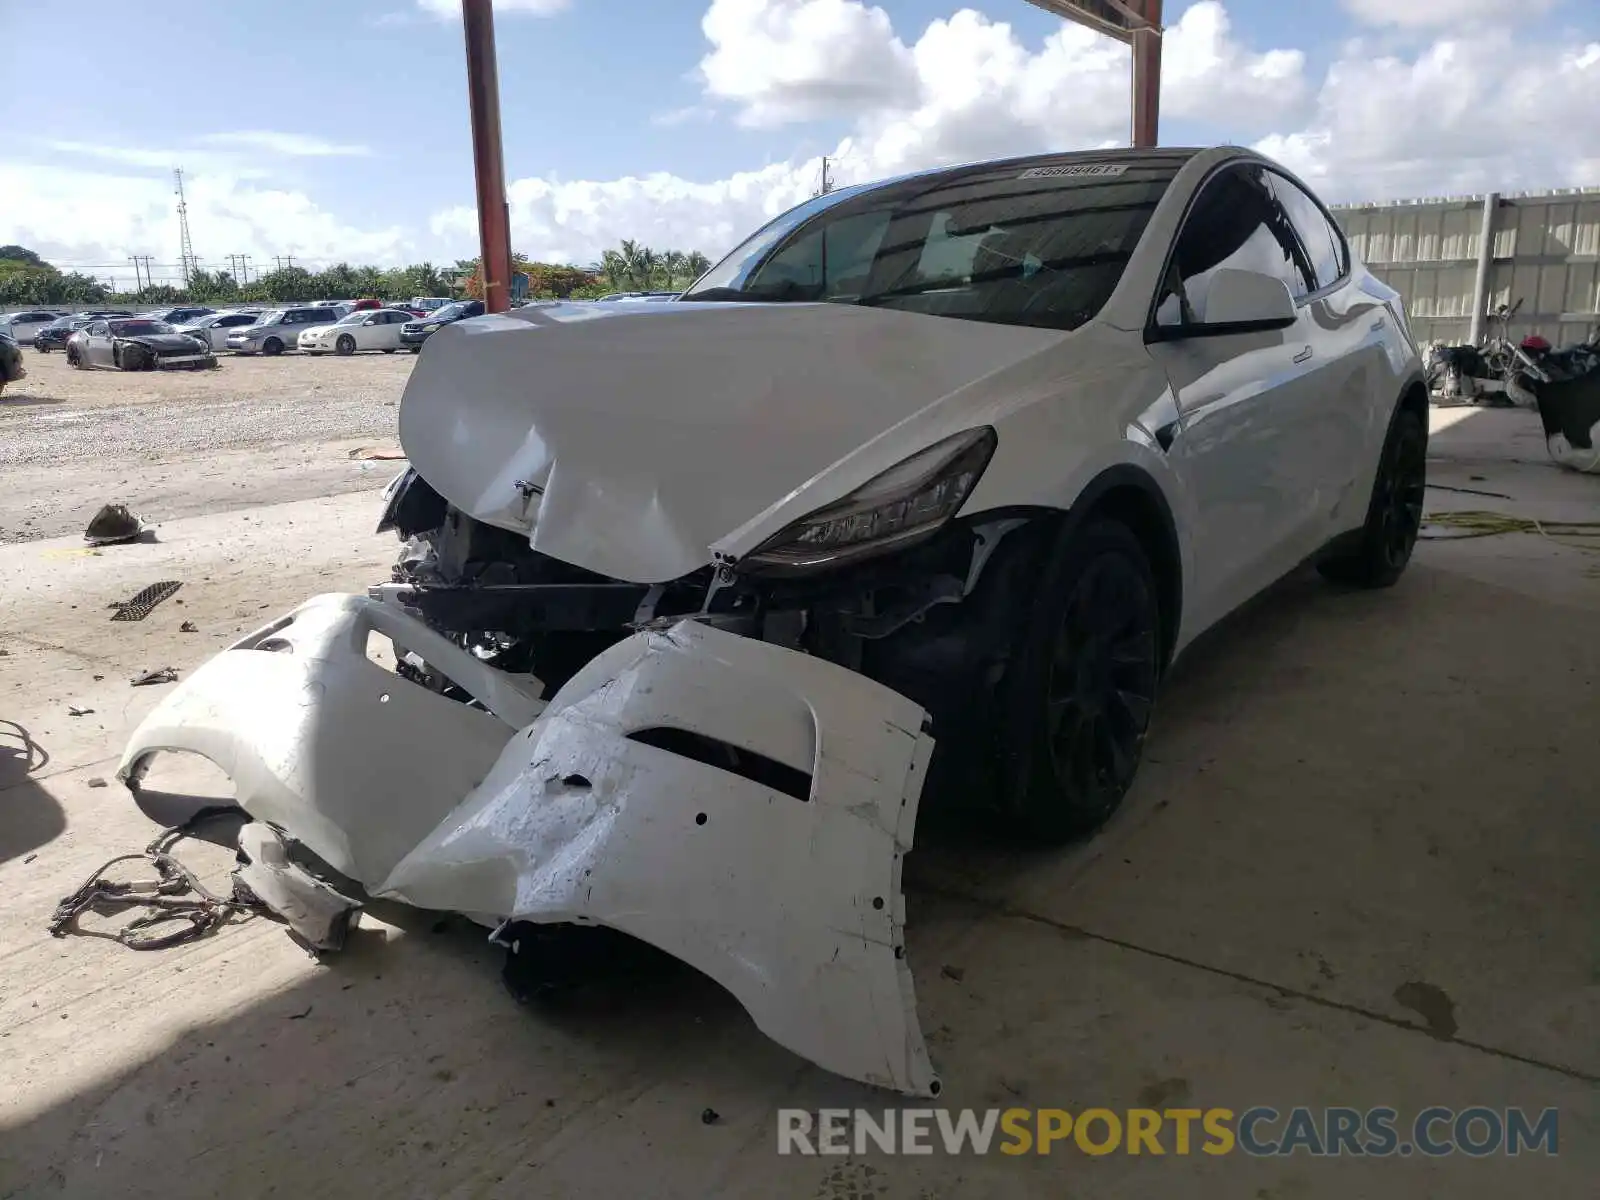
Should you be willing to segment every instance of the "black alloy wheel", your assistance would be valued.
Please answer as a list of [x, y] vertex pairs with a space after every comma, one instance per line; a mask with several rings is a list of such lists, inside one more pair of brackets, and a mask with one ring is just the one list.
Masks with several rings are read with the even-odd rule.
[[1150, 563], [1138, 539], [1127, 526], [1115, 520], [1093, 520], [1071, 537], [1044, 573], [1022, 646], [1010, 672], [1001, 713], [1008, 714], [1001, 733], [1002, 763], [1013, 767], [1004, 783], [1004, 806], [1032, 838], [1053, 843], [1089, 831], [1104, 822], [1121, 803], [1137, 772], [1154, 705], [1162, 664], [1162, 616]]
[[1396, 412], [1382, 451], [1366, 521], [1352, 550], [1318, 563], [1319, 570], [1329, 581], [1367, 588], [1391, 587], [1398, 580], [1411, 560], [1422, 523], [1426, 485], [1427, 430], [1421, 418], [1408, 408]]
[[284, 344], [278, 339], [274, 337], [268, 339], [263, 343], [262, 350], [263, 354], [270, 356], [275, 356], [281, 354], [284, 349]]
[[344, 334], [339, 337], [336, 342], [336, 352], [342, 356], [347, 356], [351, 355], [355, 352], [356, 346], [354, 338], [348, 334]]

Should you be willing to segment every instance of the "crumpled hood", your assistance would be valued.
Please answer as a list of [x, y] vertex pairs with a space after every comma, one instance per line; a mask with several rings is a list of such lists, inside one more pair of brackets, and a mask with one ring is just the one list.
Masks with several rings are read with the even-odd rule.
[[[431, 337], [405, 389], [399, 414], [400, 440], [417, 472], [445, 499], [478, 520], [528, 534], [534, 550], [613, 578], [650, 584], [676, 578], [712, 561], [710, 546], [886, 431], [967, 385], [1061, 340], [1056, 332], [833, 304], [798, 305], [684, 302], [656, 304], [548, 304], [456, 323]], [[908, 435], [903, 445], [891, 436], [873, 450], [884, 470], [929, 443]]]
[[178, 334], [121, 335], [117, 340], [133, 343], [155, 351], [174, 351], [179, 350], [193, 352], [198, 349], [194, 336]]

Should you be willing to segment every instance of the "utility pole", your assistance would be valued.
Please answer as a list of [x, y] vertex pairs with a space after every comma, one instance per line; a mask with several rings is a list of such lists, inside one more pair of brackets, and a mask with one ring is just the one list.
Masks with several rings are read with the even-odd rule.
[[836, 186], [832, 179], [830, 172], [830, 161], [828, 156], [823, 156], [821, 161], [820, 186], [813, 196], [821, 196], [830, 193]]
[[186, 200], [183, 188], [183, 172], [181, 168], [174, 168], [175, 192], [178, 198], [177, 210], [180, 227], [180, 269], [185, 289], [189, 286], [197, 265], [192, 243], [188, 221]]
[[275, 268], [278, 272], [293, 267], [293, 254], [279, 255], [274, 256]]
[[[141, 256], [130, 256], [129, 260], [134, 266], [136, 278], [136, 292], [141, 292], [154, 286], [150, 254]], [[141, 261], [143, 265], [143, 276], [141, 281], [140, 270]]]

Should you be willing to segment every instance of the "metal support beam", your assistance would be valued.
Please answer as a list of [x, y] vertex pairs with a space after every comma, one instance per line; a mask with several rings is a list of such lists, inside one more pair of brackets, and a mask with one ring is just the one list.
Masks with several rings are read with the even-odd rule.
[[511, 252], [502, 139], [492, 0], [462, 0], [481, 256], [481, 272], [486, 312], [503, 312], [510, 309]]
[[1491, 192], [1484, 197], [1481, 217], [1480, 244], [1474, 284], [1469, 339], [1470, 344], [1478, 345], [1482, 337], [1488, 301], [1489, 280], [1493, 261], [1493, 250], [1495, 215], [1499, 205], [1499, 194]]
[[1161, 78], [1162, 16], [1162, 0], [1131, 0], [1139, 5], [1139, 12], [1146, 24], [1132, 33], [1132, 50], [1133, 56], [1131, 145], [1137, 148], [1156, 147], [1158, 140]]

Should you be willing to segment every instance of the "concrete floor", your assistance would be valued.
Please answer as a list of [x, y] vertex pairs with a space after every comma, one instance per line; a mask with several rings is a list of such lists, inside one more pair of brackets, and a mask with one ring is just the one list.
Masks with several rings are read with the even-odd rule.
[[[157, 542], [84, 554], [71, 538], [0, 549], [0, 1195], [655, 1196], [895, 1197], [1138, 1196], [1253, 1197], [1590, 1196], [1599, 1173], [1596, 1082], [1600, 1080], [1600, 874], [1595, 801], [1600, 792], [1600, 556], [1529, 534], [1425, 543], [1403, 583], [1385, 594], [1338, 593], [1309, 576], [1291, 579], [1195, 647], [1172, 676], [1135, 793], [1105, 832], [1063, 852], [1029, 853], [926, 832], [908, 863], [909, 945], [921, 1016], [951, 1107], [1346, 1107], [1507, 1106], [1560, 1109], [1560, 1156], [1340, 1159], [1106, 1155], [790, 1158], [776, 1156], [776, 1108], [885, 1107], [895, 1099], [823, 1074], [764, 1039], [729, 997], [688, 971], [655, 975], [546, 1012], [517, 1008], [497, 984], [498, 956], [470, 926], [404, 910], [369, 914], [348, 950], [318, 966], [267, 921], [251, 921], [178, 949], [141, 954], [95, 939], [51, 940], [42, 928], [53, 904], [107, 857], [139, 848], [157, 831], [110, 778], [124, 736], [164, 690], [126, 685], [142, 666], [192, 668], [231, 637], [314, 592], [358, 588], [384, 573], [393, 542], [368, 536], [376, 498], [369, 492], [166, 523]], [[1489, 509], [1555, 519], [1600, 519], [1600, 479], [1562, 475], [1547, 463], [1535, 419], [1522, 412], [1438, 410], [1429, 510]], [[105, 605], [163, 577], [186, 586], [142, 624], [110, 624]], [[185, 791], [218, 786], [199, 766], [163, 766], [151, 784]], [[202, 845], [216, 874], [227, 855]]]

